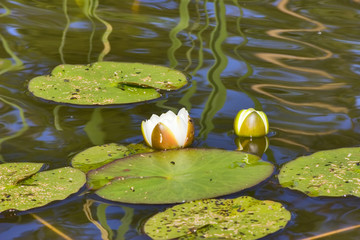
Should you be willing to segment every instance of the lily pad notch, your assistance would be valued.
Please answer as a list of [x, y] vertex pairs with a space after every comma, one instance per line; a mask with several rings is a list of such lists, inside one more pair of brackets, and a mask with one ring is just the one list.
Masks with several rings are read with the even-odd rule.
[[107, 62], [103, 61], [87, 65], [81, 65], [63, 64], [58, 66], [53, 69], [50, 75], [40, 76], [31, 79], [28, 85], [28, 90], [35, 96], [42, 99], [62, 103], [81, 105], [97, 105], [126, 104], [153, 100], [161, 97], [160, 91], [168, 91], [180, 89], [188, 83], [188, 79], [186, 75], [180, 71], [163, 66], [139, 63], [117, 62]]
[[134, 154], [149, 152], [155, 151], [153, 149], [142, 144], [130, 144], [126, 146], [112, 143], [102, 145], [90, 147], [80, 152], [73, 157], [71, 161], [71, 165], [85, 173], [89, 172], [89, 171], [103, 166], [115, 160]]
[[80, 190], [84, 185], [86, 181], [86, 177], [84, 173], [77, 169], [69, 167], [65, 167], [46, 171], [40, 171], [45, 165], [41, 163], [8, 163], [0, 164], [0, 213], [9, 210], [25, 211], [44, 206], [54, 201], [63, 200]]
[[87, 173], [87, 187], [95, 192], [95, 194], [107, 200], [118, 202], [140, 204], [168, 204], [185, 202], [195, 200], [221, 196], [234, 193], [258, 184], [273, 174], [274, 167], [271, 163], [263, 161], [258, 157], [254, 155], [236, 151], [230, 151], [215, 149], [200, 149], [189, 148], [185, 149], [180, 149], [138, 154], [119, 159], [107, 164], [102, 167], [92, 170]]

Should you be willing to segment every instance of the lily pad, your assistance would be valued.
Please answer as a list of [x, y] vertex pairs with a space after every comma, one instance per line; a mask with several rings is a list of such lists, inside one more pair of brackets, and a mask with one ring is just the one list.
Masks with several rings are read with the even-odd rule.
[[281, 203], [266, 200], [261, 201], [248, 196], [244, 196], [234, 199], [205, 199], [177, 205], [153, 216], [145, 223], [144, 228], [145, 233], [153, 239], [244, 239], [248, 240], [260, 238], [284, 228], [291, 218], [291, 213], [285, 209]]
[[88, 148], [74, 156], [72, 160], [72, 166], [86, 173], [91, 170], [98, 168], [108, 163], [120, 158], [134, 154], [138, 153], [149, 152], [153, 151], [152, 149], [141, 144], [131, 144], [127, 146], [121, 145], [114, 143], [106, 144], [100, 146], [96, 146]]
[[0, 164], [0, 191], [5, 189], [10, 186], [11, 187], [21, 181], [31, 176], [39, 171], [43, 168], [44, 164], [40, 163], [18, 163], [14, 164]]
[[303, 156], [285, 164], [281, 169], [278, 177], [281, 185], [288, 188], [301, 191], [310, 196], [329, 196], [334, 197], [350, 195], [360, 197], [360, 148], [343, 148], [333, 150], [321, 151], [308, 156]]
[[134, 144], [136, 143], [132, 143], [126, 146], [127, 150], [126, 154], [127, 156], [130, 155], [142, 153], [147, 153], [156, 151], [154, 149], [146, 145], [140, 143]]
[[28, 87], [29, 91], [39, 98], [62, 103], [66, 103], [82, 105], [95, 105], [124, 104], [152, 100], [160, 97], [162, 95], [156, 90], [175, 90], [180, 88], [187, 84], [187, 78], [182, 72], [162, 66], [138, 63], [104, 62], [97, 62], [89, 65], [75, 65], [65, 64], [55, 67], [50, 75], [36, 77], [30, 80]]
[[43, 164], [35, 163], [5, 163], [0, 165], [0, 212], [8, 210], [14, 210], [23, 211], [43, 206], [51, 202], [58, 200], [62, 200], [66, 198], [70, 195], [77, 192], [86, 183], [86, 175], [79, 170], [67, 167], [36, 173], [43, 167]]
[[96, 191], [95, 193], [101, 197], [113, 201], [130, 203], [153, 204], [175, 203], [207, 198], [220, 196], [236, 192], [253, 186], [264, 180], [272, 174], [274, 166], [270, 163], [262, 161], [259, 157], [241, 152], [229, 151], [217, 149], [180, 149], [178, 150], [172, 150], [134, 155], [121, 159], [117, 160], [102, 167], [88, 172], [88, 187]]

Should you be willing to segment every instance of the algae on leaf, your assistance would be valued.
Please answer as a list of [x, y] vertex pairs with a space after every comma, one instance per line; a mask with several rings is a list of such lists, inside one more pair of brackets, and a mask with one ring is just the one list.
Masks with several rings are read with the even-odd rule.
[[31, 176], [41, 170], [41, 168], [45, 165], [41, 163], [8, 163], [6, 164], [0, 164], [0, 191], [6, 189], [7, 187], [11, 187], [15, 185], [22, 180], [23, 180]]
[[162, 66], [138, 63], [114, 62], [97, 62], [89, 65], [79, 65], [63, 64], [55, 67], [50, 75], [36, 77], [30, 80], [28, 88], [36, 97], [60, 103], [66, 103], [80, 105], [97, 105], [120, 104], [125, 104], [152, 100], [160, 97], [161, 95], [158, 90], [175, 90], [187, 85], [187, 78], [182, 72]]
[[86, 175], [79, 170], [73, 168], [67, 167], [40, 172], [38, 172], [44, 164], [36, 163], [5, 163], [0, 165], [0, 180], [1, 184], [0, 189], [0, 212], [8, 210], [26, 211], [27, 210], [43, 206], [51, 202], [58, 200], [62, 200], [75, 193], [86, 183]]
[[281, 203], [267, 200], [261, 201], [248, 196], [245, 196], [234, 199], [208, 199], [195, 201], [177, 205], [155, 215], [148, 219], [144, 226], [144, 232], [153, 239], [243, 239], [245, 240], [258, 239], [284, 228], [291, 218], [291, 213], [285, 209]]
[[125, 157], [134, 154], [147, 152], [151, 152], [154, 150], [150, 148], [141, 144], [131, 144], [127, 146], [121, 145], [115, 143], [103, 144], [105, 145], [95, 146], [91, 147], [84, 150], [74, 156], [71, 162], [72, 166], [86, 173], [91, 170], [95, 169], [113, 161], [117, 159]]
[[130, 203], [151, 204], [162, 204], [175, 203], [219, 196], [229, 194], [254, 186], [269, 177], [273, 171], [273, 164], [263, 161], [257, 156], [236, 151], [230, 151], [215, 149], [181, 149], [139, 154], [116, 160], [104, 166], [91, 171], [87, 173], [88, 179], [87, 185], [90, 189], [94, 190], [97, 195], [105, 199], [113, 201]]
[[320, 151], [308, 156], [303, 156], [285, 164], [280, 170], [278, 177], [281, 185], [288, 188], [301, 191], [310, 196], [324, 196], [337, 197], [350, 195], [360, 197], [360, 148], [356, 147], [357, 148], [345, 148], [330, 150]]

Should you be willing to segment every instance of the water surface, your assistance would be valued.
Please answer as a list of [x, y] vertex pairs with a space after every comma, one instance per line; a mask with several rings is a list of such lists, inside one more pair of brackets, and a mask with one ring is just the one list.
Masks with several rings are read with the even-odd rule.
[[[169, 110], [188, 109], [196, 124], [196, 140], [193, 147], [211, 147], [236, 150], [232, 128], [233, 120], [238, 110], [252, 106], [267, 113], [271, 127], [270, 146], [262, 158], [275, 164], [277, 171], [281, 165], [297, 157], [321, 150], [360, 146], [360, 96], [360, 2], [355, 0], [342, 1], [336, 0], [321, 1], [265, 0], [232, 1], [212, 0], [153, 1], [145, 0], [121, 1], [76, 0], [50, 1], [2, 0], [0, 4], [0, 129], [1, 162], [27, 161], [47, 163], [50, 168], [66, 167], [74, 154], [91, 146], [114, 142], [121, 144], [143, 141], [139, 127], [142, 120]], [[37, 99], [29, 94], [26, 87], [29, 80], [35, 76], [49, 74], [52, 68], [61, 63], [86, 64], [100, 60], [111, 61], [140, 62], [167, 66], [186, 72], [191, 78], [191, 84], [180, 90], [166, 94], [159, 100], [132, 105], [99, 107], [78, 107], [45, 102]], [[141, 231], [141, 226], [146, 219], [167, 206], [139, 206], [109, 203], [85, 194], [18, 216], [0, 218], [0, 239], [63, 239], [61, 232], [74, 239], [147, 239]], [[359, 198], [310, 198], [301, 193], [281, 188], [275, 174], [269, 180], [255, 187], [230, 196], [250, 195], [259, 199], [268, 199], [282, 202], [293, 214], [292, 222], [284, 229], [264, 239], [301, 239], [341, 228], [360, 224]], [[360, 230], [353, 230], [325, 239], [359, 239]], [[59, 231], [51, 230], [34, 217], [40, 216]], [[5, 65], [10, 59], [11, 65]]]

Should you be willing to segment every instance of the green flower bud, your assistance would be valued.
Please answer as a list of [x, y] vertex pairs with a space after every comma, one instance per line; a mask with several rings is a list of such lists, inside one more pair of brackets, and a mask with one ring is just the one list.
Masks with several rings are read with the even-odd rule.
[[268, 119], [265, 113], [261, 111], [257, 111], [253, 108], [249, 108], [249, 109], [239, 111], [235, 118], [234, 123], [234, 128], [236, 135], [244, 137], [259, 137], [267, 135], [269, 131], [269, 126]]

